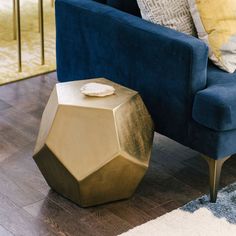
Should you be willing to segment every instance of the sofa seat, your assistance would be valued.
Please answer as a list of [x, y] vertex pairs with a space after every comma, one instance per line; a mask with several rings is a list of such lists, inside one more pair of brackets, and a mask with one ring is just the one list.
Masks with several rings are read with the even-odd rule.
[[196, 95], [194, 99], [193, 112], [193, 119], [197, 122], [207, 127], [216, 131], [226, 131], [236, 129], [236, 72], [232, 74], [223, 71], [219, 69], [210, 63], [208, 66], [207, 79], [207, 87], [203, 90], [199, 91]]

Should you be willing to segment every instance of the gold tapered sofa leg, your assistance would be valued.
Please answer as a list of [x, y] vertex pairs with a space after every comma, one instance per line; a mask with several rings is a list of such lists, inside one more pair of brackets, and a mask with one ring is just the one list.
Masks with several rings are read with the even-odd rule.
[[224, 162], [231, 156], [227, 157], [217, 160], [215, 160], [207, 156], [203, 155], [204, 159], [207, 161], [209, 168], [209, 173], [210, 191], [210, 202], [215, 203], [217, 199], [217, 194], [220, 180], [221, 170], [224, 163]]

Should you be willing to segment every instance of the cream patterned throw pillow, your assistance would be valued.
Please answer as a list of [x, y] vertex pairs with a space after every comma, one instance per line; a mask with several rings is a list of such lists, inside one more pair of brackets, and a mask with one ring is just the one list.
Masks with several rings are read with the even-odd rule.
[[143, 19], [168, 27], [187, 34], [194, 35], [195, 35], [195, 30], [191, 15], [189, 9], [188, 0], [137, 0], [141, 13]]
[[190, 10], [198, 33], [198, 37], [204, 41], [210, 47], [209, 56], [212, 61], [222, 69], [226, 71], [231, 73], [235, 72], [236, 68], [236, 0], [188, 0], [189, 2]]

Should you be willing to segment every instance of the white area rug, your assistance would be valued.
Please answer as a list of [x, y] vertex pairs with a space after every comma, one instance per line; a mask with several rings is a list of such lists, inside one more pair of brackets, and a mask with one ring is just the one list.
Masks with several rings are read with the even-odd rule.
[[204, 196], [191, 202], [180, 208], [162, 216], [154, 220], [150, 221], [127, 232], [121, 235], [124, 236], [192, 236], [232, 236], [236, 235], [236, 183], [226, 187], [227, 188], [222, 189], [218, 195], [218, 199], [217, 204], [209, 203], [207, 196]]

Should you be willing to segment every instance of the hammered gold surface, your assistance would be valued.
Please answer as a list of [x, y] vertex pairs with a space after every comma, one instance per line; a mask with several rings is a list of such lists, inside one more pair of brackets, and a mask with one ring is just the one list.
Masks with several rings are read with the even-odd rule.
[[129, 102], [123, 104], [117, 108], [114, 112], [119, 140], [122, 151], [126, 153], [126, 156], [128, 156], [136, 161], [140, 161], [143, 164], [148, 164], [151, 153], [151, 147], [153, 136], [153, 125], [146, 108], [140, 96], [137, 94], [130, 98]]
[[[148, 166], [151, 152], [154, 130], [152, 121], [140, 97], [137, 92], [126, 88], [105, 79], [94, 79], [87, 81], [79, 81], [57, 84], [53, 91], [43, 115], [35, 151], [34, 158], [44, 176], [51, 187], [63, 195], [82, 206], [89, 206], [130, 197], [133, 193], [144, 175]], [[108, 97], [98, 98], [92, 98], [81, 94], [80, 89], [86, 82], [98, 82], [114, 86], [116, 90], [115, 94]], [[70, 187], [77, 181], [76, 191]], [[61, 176], [59, 172], [63, 172]]]

